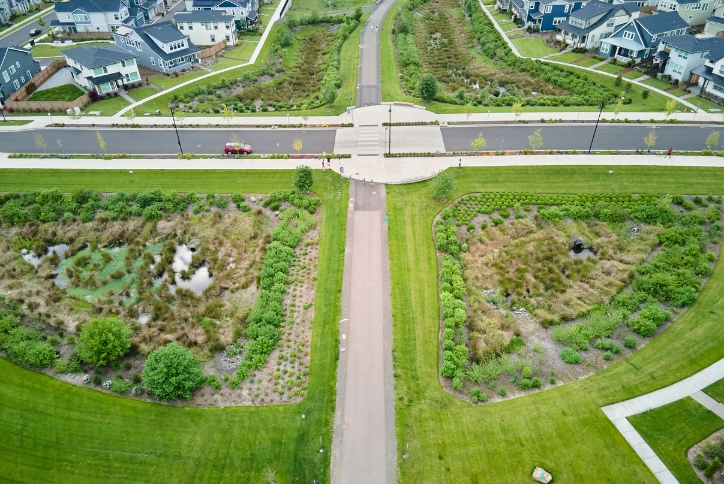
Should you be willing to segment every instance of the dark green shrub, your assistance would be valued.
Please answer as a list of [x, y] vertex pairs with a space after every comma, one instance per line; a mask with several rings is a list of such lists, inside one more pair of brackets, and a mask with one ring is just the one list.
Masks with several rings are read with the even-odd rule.
[[116, 393], [123, 394], [129, 390], [132, 385], [126, 382], [119, 376], [112, 381], [110, 388], [111, 391]]
[[705, 470], [704, 473], [705, 477], [709, 478], [709, 479], [713, 477], [721, 466], [721, 460], [717, 457], [712, 460], [712, 461], [709, 465]]
[[504, 219], [510, 217], [510, 211], [507, 209], [503, 209], [499, 211], [499, 216]]
[[702, 471], [703, 471], [708, 467], [709, 463], [702, 453], [698, 452], [695, 457], [694, 462], [694, 466], [698, 469]]
[[191, 392], [200, 386], [205, 379], [201, 369], [202, 363], [193, 357], [188, 349], [184, 348], [173, 342], [154, 351], [150, 354], [144, 365], [143, 380], [149, 392], [155, 394], [160, 400], [183, 399], [189, 400], [193, 396]]
[[540, 379], [538, 378], [534, 378], [531, 380], [531, 384], [532, 388], [540, 388], [542, 383]]
[[578, 352], [571, 348], [564, 348], [560, 354], [561, 359], [565, 362], [569, 364], [578, 364], [582, 362], [582, 357]]
[[518, 385], [521, 389], [526, 390], [530, 389], [532, 385], [532, 384], [531, 380], [527, 379], [523, 379], [518, 382]]
[[501, 386], [498, 390], [498, 394], [503, 397], [507, 395], [507, 391], [505, 387]]
[[130, 347], [130, 331], [127, 325], [118, 319], [113, 317], [95, 319], [82, 326], [80, 336], [80, 340], [77, 350], [79, 356], [82, 360], [95, 366], [102, 366], [110, 363], [126, 353]]
[[603, 358], [608, 361], [612, 360], [613, 358], [613, 353], [611, 352], [606, 352], [605, 354], [604, 352]]
[[311, 168], [305, 165], [296, 167], [293, 173], [293, 184], [296, 189], [301, 192], [305, 192], [311, 189], [314, 183], [314, 175]]
[[557, 384], [556, 383], [556, 378], [553, 376], [552, 375], [549, 379], [549, 383], [553, 385]]
[[471, 397], [472, 403], [484, 402], [487, 398], [487, 395], [479, 388], [474, 388], [471, 392]]
[[632, 337], [625, 337], [624, 340], [624, 346], [627, 348], [635, 348], [637, 344], [636, 338]]
[[222, 384], [220, 380], [216, 374], [211, 374], [206, 377], [206, 383], [215, 389], [219, 390], [222, 388]]
[[496, 217], [497, 218], [493, 218], [492, 221], [493, 225], [498, 226], [503, 224], [504, 222], [504, 220]]

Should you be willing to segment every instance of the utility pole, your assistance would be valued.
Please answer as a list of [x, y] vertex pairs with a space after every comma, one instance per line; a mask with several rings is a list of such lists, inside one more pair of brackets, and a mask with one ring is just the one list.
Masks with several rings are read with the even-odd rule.
[[600, 109], [599, 113], [595, 127], [591, 142], [589, 147], [588, 154], [592, 153], [591, 152], [592, 146], [595, 136], [597, 128], [601, 115], [604, 104], [602, 101], [600, 105], [599, 104], [599, 109]]
[[179, 134], [177, 128], [175, 121], [174, 111], [171, 107], [171, 111], [174, 128], [177, 136], [178, 143], [181, 153], [182, 157], [184, 155], [180, 140]]

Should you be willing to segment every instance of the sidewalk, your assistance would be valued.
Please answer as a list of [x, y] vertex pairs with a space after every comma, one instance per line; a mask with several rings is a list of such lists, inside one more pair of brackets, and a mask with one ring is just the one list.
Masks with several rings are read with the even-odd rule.
[[[390, 158], [352, 155], [351, 159], [332, 160], [332, 169], [348, 178], [372, 180], [382, 183], [409, 183], [433, 177], [437, 172], [450, 167], [457, 167], [460, 161], [464, 167], [525, 166], [562, 166], [579, 165], [602, 166], [675, 166], [698, 167], [724, 167], [724, 157], [682, 156], [669, 159], [652, 155], [580, 155], [524, 155], [464, 157]], [[298, 166], [308, 165], [315, 169], [320, 169], [314, 159], [199, 159], [189, 160], [167, 159], [117, 159], [113, 160], [85, 159], [9, 159], [6, 154], [0, 154], [0, 169], [18, 168], [23, 169], [123, 169], [133, 170], [154, 169], [198, 170], [277, 169], [293, 169]], [[614, 169], [610, 181], [615, 182], [616, 174]]]
[[724, 358], [689, 377], [667, 387], [625, 401], [602, 407], [604, 413], [662, 484], [671, 484], [679, 482], [630, 423], [628, 417], [675, 402], [683, 398], [690, 396], [707, 408], [721, 417], [724, 413], [724, 406], [702, 393], [701, 390], [724, 377]]

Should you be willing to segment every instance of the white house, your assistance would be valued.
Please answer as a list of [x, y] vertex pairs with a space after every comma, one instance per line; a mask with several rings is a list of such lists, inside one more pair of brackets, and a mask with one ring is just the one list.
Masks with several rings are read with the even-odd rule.
[[712, 16], [707, 19], [704, 28], [704, 32], [710, 34], [715, 35], [719, 32], [724, 31], [724, 4], [721, 4], [714, 9]]
[[658, 12], [677, 12], [681, 18], [691, 26], [704, 24], [707, 19], [711, 16], [714, 9], [715, 0], [659, 0], [658, 7]]
[[688, 80], [691, 71], [705, 64], [706, 57], [714, 51], [724, 49], [724, 39], [716, 37], [710, 37], [698, 38], [689, 34], [666, 37], [662, 39], [654, 58], [654, 65], [659, 65], [661, 73], [670, 75], [674, 79], [681, 81]]
[[237, 24], [237, 30], [244, 30], [253, 26], [257, 23], [258, 17], [259, 4], [258, 0], [185, 0], [185, 7], [187, 12], [206, 10], [217, 10], [233, 16]]
[[616, 4], [595, 0], [590, 2], [582, 8], [572, 13], [568, 19], [558, 27], [559, 33], [558, 40], [566, 40], [567, 45], [577, 48], [598, 48], [601, 40], [610, 36], [617, 28], [633, 19], [638, 18], [640, 14], [640, 7], [633, 2]]
[[117, 46], [136, 55], [138, 64], [165, 73], [175, 72], [190, 68], [194, 64], [199, 62], [198, 55], [199, 50], [193, 42], [182, 34], [172, 22], [166, 21], [140, 27], [132, 28], [124, 26], [114, 31], [113, 35]]
[[100, 47], [92, 46], [83, 46], [67, 50], [61, 51], [65, 58], [71, 71], [74, 81], [85, 90], [95, 90], [101, 96], [111, 94], [123, 88], [124, 85], [133, 85], [142, 82], [135, 59], [136, 55], [115, 45], [109, 45]]
[[705, 56], [705, 63], [691, 70], [689, 80], [690, 83], [697, 83], [701, 88], [701, 96], [709, 98], [720, 104], [724, 103], [724, 48], [719, 47]]
[[233, 16], [222, 11], [218, 10], [196, 10], [194, 11], [177, 13], [174, 17], [174, 22], [181, 33], [191, 40], [195, 45], [206, 46], [213, 45], [224, 40], [230, 45], [236, 44], [236, 23]]

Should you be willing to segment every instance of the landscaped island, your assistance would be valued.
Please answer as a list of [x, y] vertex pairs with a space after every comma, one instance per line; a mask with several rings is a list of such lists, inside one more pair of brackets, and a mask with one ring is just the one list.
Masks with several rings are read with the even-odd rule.
[[465, 196], [441, 212], [434, 226], [440, 262], [440, 297], [442, 312], [440, 370], [445, 388], [457, 395], [477, 402], [519, 395], [536, 388], [546, 388], [587, 376], [643, 346], [652, 337], [661, 333], [674, 318], [693, 302], [718, 255], [721, 233], [721, 197], [598, 194], [573, 196], [514, 193], [484, 193]]
[[[67, 193], [52, 189], [39, 192], [4, 194], [0, 200], [2, 229], [0, 288], [0, 347], [9, 358], [76, 384], [98, 386], [118, 393], [159, 400], [192, 399], [196, 405], [250, 405], [299, 401], [305, 396], [308, 383], [319, 230], [319, 199], [300, 192], [276, 192], [262, 196], [179, 193], [168, 191], [105, 194], [82, 189]], [[168, 389], [163, 382], [175, 376], [181, 380], [180, 389]]]

